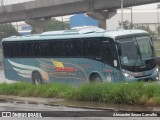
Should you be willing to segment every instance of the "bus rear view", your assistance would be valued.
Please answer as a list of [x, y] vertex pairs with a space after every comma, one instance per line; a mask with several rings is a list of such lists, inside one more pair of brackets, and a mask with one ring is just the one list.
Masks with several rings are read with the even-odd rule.
[[121, 82], [138, 81], [142, 80], [147, 81], [149, 80], [154, 81], [159, 80], [159, 75], [158, 66], [152, 40], [150, 36], [147, 32], [140, 30], [125, 30], [107, 31], [97, 28], [93, 29], [72, 30], [66, 31], [58, 31], [46, 32], [38, 35], [34, 35], [18, 37], [11, 37], [3, 39], [2, 43], [3, 47], [4, 57], [4, 69], [6, 78], [17, 81], [22, 81], [31, 82], [37, 84], [55, 82], [77, 84], [93, 82]]

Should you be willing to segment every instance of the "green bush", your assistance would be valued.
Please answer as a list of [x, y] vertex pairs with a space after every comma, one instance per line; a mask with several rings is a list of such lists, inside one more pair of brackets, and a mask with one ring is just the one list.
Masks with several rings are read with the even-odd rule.
[[8, 84], [4, 83], [0, 84], [0, 94], [3, 95], [14, 95], [30, 97], [30, 96], [35, 97], [59, 98], [72, 99], [72, 100], [83, 101], [108, 102], [106, 103], [130, 104], [135, 105], [133, 104], [146, 105], [160, 105], [160, 85], [155, 83], [134, 82], [130, 83], [104, 83], [88, 84], [76, 87], [74, 86], [63, 84], [47, 84], [39, 85], [37, 86], [30, 83], [18, 83]]

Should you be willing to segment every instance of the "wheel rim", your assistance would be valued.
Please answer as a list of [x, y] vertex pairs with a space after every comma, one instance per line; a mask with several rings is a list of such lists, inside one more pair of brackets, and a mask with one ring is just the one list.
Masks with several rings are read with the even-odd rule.
[[37, 85], [41, 84], [41, 79], [40, 78], [36, 78], [35, 81], [36, 86]]
[[101, 78], [98, 76], [92, 76], [91, 81], [93, 83], [100, 83], [101, 82]]
[[101, 79], [98, 77], [96, 77], [94, 81], [95, 82], [101, 82]]
[[42, 80], [40, 74], [38, 73], [34, 73], [33, 78], [33, 83], [37, 85], [42, 84]]

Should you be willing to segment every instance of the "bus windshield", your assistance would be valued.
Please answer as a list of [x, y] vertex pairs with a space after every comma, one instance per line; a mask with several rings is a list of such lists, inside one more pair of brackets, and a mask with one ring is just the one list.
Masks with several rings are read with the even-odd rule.
[[133, 72], [136, 71], [136, 72], [146, 70], [153, 69], [156, 65], [155, 54], [153, 49], [153, 45], [149, 36], [142, 36], [140, 37], [127, 38], [121, 39], [118, 40], [119, 46], [120, 60], [122, 68], [123, 69], [128, 70]]

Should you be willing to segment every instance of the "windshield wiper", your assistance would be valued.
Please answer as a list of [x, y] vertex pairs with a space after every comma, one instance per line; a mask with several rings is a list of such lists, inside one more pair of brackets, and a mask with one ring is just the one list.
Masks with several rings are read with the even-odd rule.
[[152, 57], [151, 55], [152, 59], [155, 55], [154, 48], [150, 41], [149, 42], [152, 52]]
[[133, 67], [135, 68], [136, 65], [139, 58], [140, 56], [141, 64], [143, 60], [142, 61], [142, 56], [141, 55], [139, 46], [136, 40], [137, 45], [136, 48], [137, 48], [137, 52], [139, 56], [139, 57], [138, 56], [135, 62]]

